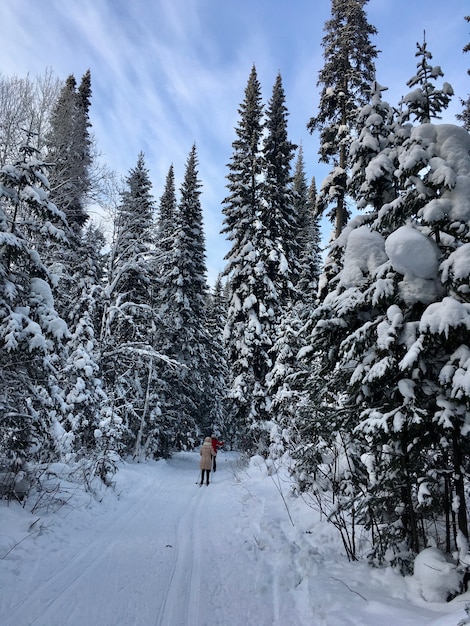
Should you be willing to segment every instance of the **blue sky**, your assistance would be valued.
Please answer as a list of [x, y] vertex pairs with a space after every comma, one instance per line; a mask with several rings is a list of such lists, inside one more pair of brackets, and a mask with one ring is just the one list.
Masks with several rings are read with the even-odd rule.
[[[73, 73], [78, 80], [90, 68], [93, 93], [91, 115], [93, 130], [104, 163], [124, 176], [136, 163], [138, 153], [143, 150], [153, 184], [154, 197], [159, 200], [169, 166], [173, 163], [178, 186], [183, 178], [186, 159], [194, 141], [198, 150], [210, 282], [223, 267], [228, 244], [220, 233], [228, 162], [231, 155], [238, 110], [252, 65], [256, 65], [265, 103], [269, 100], [277, 73], [281, 71], [286, 95], [291, 141], [303, 144], [308, 177], [315, 176], [319, 186], [328, 169], [318, 164], [318, 139], [307, 132], [306, 123], [317, 111], [319, 90], [315, 85], [323, 62], [321, 42], [325, 22], [330, 16], [330, 0], [136, 0], [0, 0], [0, 21], [2, 28], [0, 71], [5, 76], [36, 76], [51, 67], [60, 79]], [[434, 63], [442, 66], [446, 80], [452, 84], [457, 95], [443, 121], [455, 122], [454, 114], [461, 110], [458, 97], [465, 98], [470, 91], [470, 54], [461, 51], [470, 40], [470, 26], [463, 17], [470, 12], [469, 0], [370, 0], [366, 6], [369, 22], [379, 30], [373, 42], [381, 52], [376, 62], [378, 82], [389, 87], [384, 98], [394, 105], [407, 90], [406, 82], [416, 71], [416, 41], [422, 41], [424, 29]]]

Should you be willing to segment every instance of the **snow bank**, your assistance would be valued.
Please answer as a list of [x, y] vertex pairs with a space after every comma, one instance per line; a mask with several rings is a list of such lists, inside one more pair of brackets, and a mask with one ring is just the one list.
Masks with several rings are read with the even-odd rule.
[[418, 584], [422, 595], [425, 600], [431, 602], [445, 602], [450, 595], [454, 595], [461, 590], [462, 574], [458, 571], [455, 563], [449, 561], [441, 551], [433, 547], [429, 547], [420, 552], [417, 556], [414, 562], [414, 577]]
[[[175, 455], [173, 459], [141, 464], [122, 464], [117, 474], [115, 489], [100, 492], [100, 501], [67, 481], [68, 467], [58, 463], [50, 468], [54, 476], [61, 477], [62, 505], [57, 509], [41, 505], [33, 514], [18, 504], [0, 501], [0, 623], [4, 626], [82, 626], [177, 625], [265, 626], [455, 626], [463, 616], [468, 593], [447, 604], [444, 595], [456, 585], [455, 568], [430, 550], [418, 557], [414, 576], [404, 578], [390, 568], [370, 568], [365, 562], [347, 562], [339, 533], [315, 507], [315, 500], [294, 495], [286, 464], [268, 465], [260, 455], [245, 463], [236, 453], [219, 453], [218, 469], [209, 488], [196, 487], [200, 455], [188, 452]], [[359, 534], [356, 540], [367, 548], [368, 536]]]

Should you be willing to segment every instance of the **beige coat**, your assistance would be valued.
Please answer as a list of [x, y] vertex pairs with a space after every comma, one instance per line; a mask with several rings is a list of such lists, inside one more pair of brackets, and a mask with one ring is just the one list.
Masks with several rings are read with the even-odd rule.
[[200, 464], [200, 470], [211, 470], [212, 466], [212, 458], [215, 454], [212, 446], [211, 437], [206, 437], [202, 446], [200, 450], [201, 459]]

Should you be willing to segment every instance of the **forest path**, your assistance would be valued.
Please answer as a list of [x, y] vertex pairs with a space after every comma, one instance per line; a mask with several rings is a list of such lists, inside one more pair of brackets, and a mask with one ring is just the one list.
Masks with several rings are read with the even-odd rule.
[[409, 605], [404, 582], [399, 589], [389, 573], [371, 569], [364, 563], [348, 563], [342, 554], [338, 535], [329, 523], [318, 518], [302, 498], [289, 497], [290, 480], [287, 474], [269, 472], [266, 462], [257, 456], [241, 469], [238, 454], [219, 452], [217, 473], [211, 475], [211, 485], [199, 487], [199, 453], [177, 453], [172, 459], [138, 464], [123, 464], [117, 473], [115, 491], [105, 490], [101, 503], [69, 482], [63, 484], [64, 504], [53, 513], [49, 504], [32, 514], [17, 505], [0, 507], [0, 625], [5, 626], [372, 626], [429, 626], [437, 615], [424, 606]]
[[[100, 507], [93, 507], [93, 514], [78, 510], [65, 511], [61, 523], [45, 531], [54, 534], [54, 541], [47, 540], [48, 550], [43, 552], [40, 537], [33, 542], [29, 567], [19, 574], [19, 583], [1, 600], [4, 626], [204, 626], [238, 624], [269, 626], [278, 623], [274, 615], [275, 599], [267, 593], [257, 614], [253, 614], [253, 594], [258, 593], [257, 584], [259, 563], [250, 563], [258, 549], [240, 533], [238, 522], [244, 514], [243, 497], [237, 484], [234, 469], [237, 455], [219, 452], [217, 473], [211, 473], [211, 486], [197, 486], [199, 457], [197, 453], [178, 454], [173, 459], [155, 464], [126, 465], [126, 486], [112, 504], [113, 510], [100, 513]], [[71, 529], [79, 527], [79, 532], [74, 534]]]

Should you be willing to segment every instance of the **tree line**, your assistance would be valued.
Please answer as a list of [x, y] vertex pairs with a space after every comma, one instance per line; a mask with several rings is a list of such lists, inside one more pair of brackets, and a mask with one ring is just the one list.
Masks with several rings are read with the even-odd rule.
[[[98, 165], [89, 116], [92, 96], [90, 71], [78, 83], [72, 75], [63, 84], [47, 72], [36, 80], [0, 77], [0, 335], [0, 379], [0, 463], [3, 469], [34, 473], [34, 468], [58, 460], [73, 463], [85, 458], [94, 472], [109, 482], [117, 454], [137, 459], [167, 457], [174, 451], [194, 448], [209, 430], [215, 430], [235, 447], [264, 455], [270, 463], [289, 462], [296, 487], [337, 526], [350, 559], [366, 553], [371, 560], [408, 567], [413, 554], [431, 542], [464, 553], [468, 546], [467, 500], [469, 405], [469, 267], [470, 181], [469, 99], [462, 101], [461, 126], [435, 123], [454, 95], [439, 66], [434, 66], [426, 40], [416, 46], [417, 71], [407, 84], [410, 90], [395, 107], [383, 100], [386, 89], [377, 80], [374, 63], [378, 52], [370, 40], [377, 30], [367, 22], [366, 0], [333, 0], [323, 39], [324, 65], [318, 76], [320, 108], [307, 127], [320, 135], [320, 159], [332, 169], [318, 191], [315, 180], [307, 181], [303, 151], [288, 138], [288, 114], [281, 74], [277, 75], [269, 101], [264, 104], [256, 67], [252, 67], [240, 107], [223, 206], [223, 233], [231, 243], [224, 269], [212, 289], [207, 285], [201, 195], [196, 145], [189, 150], [183, 181], [177, 193], [173, 164], [169, 168], [162, 195], [156, 201], [142, 152], [117, 193], [112, 173]], [[89, 219], [89, 203], [115, 204], [111, 241]], [[324, 255], [319, 222], [326, 213], [333, 223], [333, 234]]]

